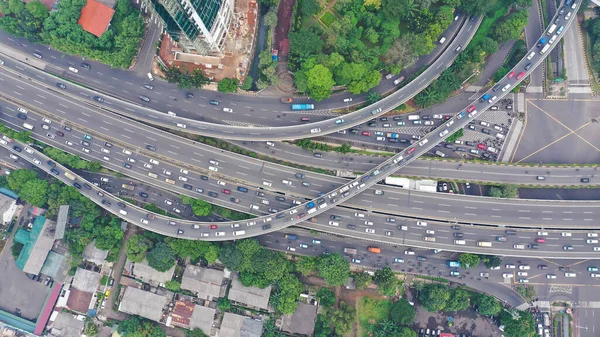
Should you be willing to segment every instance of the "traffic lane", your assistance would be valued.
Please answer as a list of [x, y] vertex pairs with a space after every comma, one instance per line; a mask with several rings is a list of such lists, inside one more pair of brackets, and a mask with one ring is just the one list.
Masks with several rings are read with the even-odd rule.
[[[230, 139], [245, 138], [254, 138], [265, 139], [265, 130], [271, 135], [267, 136], [272, 139], [283, 139], [294, 138], [309, 134], [315, 136], [324, 132], [334, 132], [341, 128], [329, 122], [330, 121], [314, 124], [305, 128], [291, 127], [283, 127], [267, 130], [263, 128], [251, 128], [245, 127], [240, 130], [240, 127], [233, 127], [222, 125], [217, 126], [178, 119], [192, 128], [186, 128], [189, 133], [194, 127], [204, 133], [208, 132], [216, 136]], [[435, 77], [430, 75], [427, 71], [418, 78], [397, 92], [383, 99], [377, 104], [382, 110], [395, 107], [398, 103], [397, 99], [405, 97], [407, 92], [414, 86], [419, 90]], [[147, 119], [149, 113], [155, 119], [154, 123], [161, 123], [165, 126], [173, 128], [175, 123], [173, 117], [148, 109], [142, 109], [138, 106], [123, 102], [112, 102], [109, 100], [104, 103], [108, 106], [112, 104], [115, 106], [120, 105], [124, 110], [141, 111], [145, 111], [140, 115]], [[368, 117], [373, 117], [371, 111], [374, 107], [370, 107], [352, 113], [347, 116], [348, 119], [357, 124]], [[448, 64], [455, 58], [457, 53], [446, 53], [447, 59], [442, 57], [435, 62], [442, 65]], [[475, 26], [479, 24], [481, 20], [474, 21], [469, 21], [465, 26]], [[317, 126], [329, 131], [324, 131], [308, 132]], [[469, 40], [474, 31], [470, 35], [466, 36], [465, 41]], [[461, 43], [459, 41], [452, 41], [452, 45]], [[295, 132], [296, 136], [292, 136]]]
[[[543, 29], [543, 25], [541, 21], [541, 16], [543, 12], [546, 16], [546, 12], [545, 9], [540, 9], [540, 3], [536, 1], [536, 3], [529, 7], [529, 19], [527, 24], [525, 28], [526, 42], [528, 42], [527, 49], [530, 49], [536, 46], [542, 35]], [[543, 67], [538, 70], [534, 71], [531, 76], [531, 85], [536, 86], [541, 86], [544, 78], [543, 73]]]

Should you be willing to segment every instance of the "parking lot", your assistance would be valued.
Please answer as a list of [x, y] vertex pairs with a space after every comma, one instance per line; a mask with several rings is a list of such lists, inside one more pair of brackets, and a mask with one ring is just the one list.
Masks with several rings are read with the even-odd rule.
[[527, 122], [524, 128], [523, 133], [513, 155], [512, 162], [538, 163], [598, 163], [600, 158], [600, 113], [597, 108], [599, 102], [595, 100], [527, 100], [526, 104]]
[[37, 282], [28, 278], [24, 272], [17, 267], [11, 253], [12, 237], [7, 246], [0, 255], [0, 273], [2, 281], [0, 283], [0, 309], [14, 314], [20, 311], [20, 316], [28, 320], [33, 320], [37, 318], [41, 311], [50, 289], [49, 287], [45, 286], [43, 282]]

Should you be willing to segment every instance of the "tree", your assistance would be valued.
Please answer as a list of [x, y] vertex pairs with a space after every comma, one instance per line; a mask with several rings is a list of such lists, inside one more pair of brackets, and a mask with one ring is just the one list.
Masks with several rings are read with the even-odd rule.
[[520, 316], [516, 319], [513, 318], [512, 315], [504, 311], [501, 316], [501, 324], [505, 325], [504, 335], [507, 337], [532, 337], [536, 335], [535, 322], [532, 315], [527, 311], [522, 311], [517, 315]]
[[276, 311], [283, 314], [290, 314], [294, 312], [298, 305], [298, 299], [304, 288], [299, 279], [293, 274], [288, 273], [276, 283], [275, 288], [270, 299], [271, 303]]
[[133, 262], [142, 262], [146, 256], [147, 252], [152, 246], [152, 242], [142, 235], [136, 234], [129, 239], [126, 244], [126, 252], [127, 258]]
[[495, 297], [482, 294], [478, 294], [475, 298], [474, 303], [477, 307], [479, 314], [486, 316], [494, 316], [498, 315], [501, 311], [502, 307]]
[[449, 311], [459, 311], [467, 309], [470, 305], [470, 294], [466, 290], [459, 288], [454, 288], [451, 290], [451, 294], [445, 306], [444, 310]]
[[450, 296], [450, 292], [448, 287], [444, 285], [438, 284], [429, 284], [425, 285], [423, 291], [420, 293], [419, 298], [423, 306], [427, 311], [434, 312], [443, 311]]
[[[468, 14], [472, 16], [476, 16], [484, 13], [486, 9], [491, 7], [493, 5], [487, 0], [469, 0], [467, 1], [461, 1], [461, 9]], [[495, 2], [497, 1], [492, 1]]]
[[527, 25], [528, 19], [528, 10], [521, 10], [517, 12], [512, 14], [505, 20], [496, 25], [494, 32], [495, 37], [498, 43], [503, 43], [509, 40], [517, 39], [520, 35], [523, 28]]
[[335, 304], [336, 300], [336, 297], [334, 292], [328, 288], [324, 287], [323, 287], [317, 292], [316, 296], [319, 301], [319, 304], [324, 307], [331, 307]]
[[317, 269], [320, 275], [326, 282], [330, 286], [334, 286], [343, 285], [346, 281], [349, 275], [350, 267], [350, 263], [337, 252], [332, 254], [322, 255], [317, 259]]
[[381, 95], [379, 92], [375, 91], [370, 91], [368, 95], [367, 100], [368, 104], [370, 105], [375, 103], [381, 99]]
[[229, 299], [223, 297], [218, 299], [218, 306], [219, 310], [224, 311], [228, 311], [231, 307], [231, 303]]
[[479, 265], [480, 261], [480, 256], [475, 254], [466, 253], [462, 253], [459, 257], [459, 262], [461, 263], [461, 267], [466, 269], [475, 268]]
[[360, 272], [352, 274], [356, 285], [356, 289], [361, 290], [365, 289], [366, 288], [371, 284], [372, 280], [372, 279], [371, 275], [365, 272]]
[[417, 335], [417, 333], [415, 331], [408, 327], [398, 327], [397, 332], [393, 334], [393, 336], [391, 337], [416, 337]]
[[277, 25], [278, 18], [277, 15], [277, 8], [270, 8], [268, 12], [264, 15], [263, 19], [265, 24], [266, 25], [273, 28]]
[[218, 257], [219, 247], [213, 243], [207, 241], [187, 240], [172, 238], [166, 238], [165, 241], [173, 253], [177, 256], [183, 259], [188, 257], [193, 261], [204, 257], [209, 263], [214, 263]]
[[316, 0], [304, 0], [300, 1], [300, 12], [302, 16], [303, 17], [307, 18], [312, 16], [317, 13], [318, 10], [320, 9], [318, 4]]
[[335, 83], [333, 79], [331, 71], [327, 68], [320, 64], [318, 64], [308, 71], [307, 76], [307, 84], [308, 92], [311, 97], [317, 101], [327, 98], [331, 95], [331, 89]]
[[218, 84], [217, 88], [219, 92], [223, 92], [225, 93], [230, 92], [232, 93], [237, 92], [238, 84], [238, 79], [236, 78], [224, 78], [218, 82]]
[[356, 311], [354, 307], [350, 306], [344, 302], [340, 302], [339, 307], [331, 313], [330, 318], [332, 324], [335, 328], [336, 334], [342, 336], [347, 334], [351, 331], [353, 323], [355, 319], [356, 315]]
[[166, 243], [160, 242], [149, 252], [146, 258], [148, 262], [149, 266], [161, 272], [165, 272], [171, 268], [175, 265], [175, 257], [173, 253], [169, 247]]
[[120, 244], [123, 238], [124, 234], [120, 227], [104, 226], [98, 233], [95, 241], [95, 245], [98, 249], [105, 250], [109, 250], [115, 247]]
[[171, 291], [172, 291], [176, 292], [180, 290], [180, 286], [181, 286], [180, 282], [179, 282], [175, 280], [172, 280], [165, 282], [165, 288]]
[[394, 296], [396, 293], [400, 282], [393, 271], [389, 267], [385, 267], [385, 268], [377, 270], [375, 273], [374, 278], [375, 283], [378, 285], [378, 289], [381, 294], [387, 296]]
[[201, 199], [192, 198], [184, 195], [180, 195], [183, 204], [189, 205], [191, 206], [193, 211], [196, 216], [205, 216], [211, 214], [212, 210], [212, 205], [209, 203]]
[[10, 189], [19, 195], [23, 187], [27, 182], [34, 180], [39, 180], [38, 176], [36, 172], [32, 170], [22, 169], [18, 169], [11, 172], [11, 174], [7, 176], [8, 185]]
[[536, 297], [536, 292], [533, 286], [531, 285], [517, 285], [516, 289], [519, 294], [520, 295], [528, 302], [534, 301], [537, 296]]
[[482, 257], [486, 268], [495, 268], [500, 266], [502, 262], [502, 261], [501, 257], [493, 255], [486, 255]]
[[493, 39], [490, 37], [485, 37], [479, 44], [479, 45], [484, 53], [488, 55], [491, 55], [497, 52], [499, 47], [498, 42]]
[[395, 323], [399, 325], [406, 325], [406, 326], [410, 325], [414, 322], [416, 311], [415, 307], [409, 303], [406, 299], [401, 298], [393, 304], [390, 314], [390, 319]]
[[142, 320], [136, 316], [132, 316], [128, 319], [120, 322], [118, 326], [118, 332], [124, 337], [166, 337], [166, 334], [158, 327], [152, 322], [146, 320]]
[[290, 54], [301, 59], [301, 60], [306, 58], [311, 55], [315, 54], [320, 53], [323, 47], [323, 42], [318, 35], [306, 29], [299, 29], [301, 30], [290, 32], [288, 35], [290, 46]]
[[306, 276], [312, 274], [316, 269], [316, 263], [317, 259], [315, 257], [309, 256], [303, 256], [295, 263], [296, 269], [296, 271], [300, 273], [304, 276]]
[[44, 180], [37, 179], [33, 180], [29, 180], [23, 184], [19, 193], [19, 197], [24, 201], [38, 207], [42, 207], [46, 205], [48, 198], [48, 182]]
[[523, 8], [527, 8], [531, 6], [532, 6], [532, 0], [513, 0], [515, 5], [518, 7]]

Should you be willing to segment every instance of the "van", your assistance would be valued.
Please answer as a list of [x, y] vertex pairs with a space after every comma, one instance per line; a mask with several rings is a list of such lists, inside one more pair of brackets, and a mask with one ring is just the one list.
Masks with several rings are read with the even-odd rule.
[[34, 126], [31, 125], [27, 123], [23, 123], [23, 127], [28, 130], [30, 130], [30, 131], [34, 129]]
[[446, 40], [446, 38], [445, 37], [441, 37], [440, 41], [439, 39], [439, 44], [443, 44]]
[[408, 120], [412, 121], [415, 120], [419, 120], [420, 118], [420, 116], [418, 115], [409, 115], [408, 118]]
[[129, 213], [126, 211], [121, 209], [120, 211], [119, 209], [119, 213], [123, 215], [127, 215]]
[[244, 187], [240, 186], [239, 187], [238, 185], [237, 190], [241, 192], [246, 193], [248, 192], [248, 189]]
[[377, 247], [368, 247], [368, 251], [372, 253], [379, 254], [381, 253], [381, 249]]
[[527, 57], [527, 60], [531, 60], [535, 55], [535, 52], [531, 52]]
[[464, 240], [454, 240], [454, 244], [461, 245], [465, 245], [466, 243], [466, 241]]
[[477, 244], [478, 246], [483, 247], [492, 247], [492, 243], [490, 242], [483, 241], [479, 241]]
[[242, 230], [238, 231], [234, 231], [233, 234], [234, 236], [238, 236], [243, 235], [245, 234], [245, 230]]
[[156, 179], [157, 177], [158, 179], [158, 175], [154, 173], [150, 172], [149, 171], [148, 176], [149, 176]]
[[150, 81], [154, 81], [154, 79], [151, 73], [149, 73], [151, 72], [147, 73], [147, 75]]
[[165, 178], [165, 182], [170, 183], [168, 184], [173, 184], [173, 186], [176, 182], [173, 180], [167, 178], [166, 180]]

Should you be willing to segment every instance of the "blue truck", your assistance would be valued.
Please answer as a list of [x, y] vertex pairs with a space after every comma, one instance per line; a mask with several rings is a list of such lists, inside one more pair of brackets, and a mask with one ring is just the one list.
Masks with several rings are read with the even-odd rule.
[[478, 101], [483, 102], [489, 99], [489, 95], [488, 94], [484, 94], [480, 99], [480, 100]]
[[291, 107], [292, 110], [314, 110], [314, 104], [292, 104]]
[[459, 261], [451, 260], [447, 260], [447, 262], [446, 263], [448, 267], [455, 268], [459, 268], [461, 265]]
[[399, 135], [396, 133], [387, 133], [387, 137], [390, 138], [399, 138]]
[[307, 210], [308, 209], [315, 207], [315, 206], [314, 202], [310, 201], [312, 202], [309, 202], [306, 206]]
[[297, 235], [289, 234], [285, 234], [284, 237], [285, 238], [289, 240], [298, 240], [298, 239]]
[[546, 37], [544, 37], [540, 39], [537, 45], [537, 47], [542, 47], [546, 44], [547, 40]]

